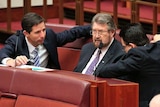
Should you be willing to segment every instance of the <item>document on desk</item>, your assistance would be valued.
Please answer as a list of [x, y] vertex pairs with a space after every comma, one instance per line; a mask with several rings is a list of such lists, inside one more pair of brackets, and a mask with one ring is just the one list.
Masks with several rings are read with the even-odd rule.
[[2, 66], [6, 67], [5, 66], [7, 67], [7, 65], [1, 64], [0, 65], [0, 66], [4, 67]]
[[43, 72], [48, 71], [54, 71], [54, 69], [51, 69], [42, 67], [38, 67], [29, 65], [20, 65], [22, 66], [18, 66], [15, 68], [28, 69], [29, 69], [33, 71]]

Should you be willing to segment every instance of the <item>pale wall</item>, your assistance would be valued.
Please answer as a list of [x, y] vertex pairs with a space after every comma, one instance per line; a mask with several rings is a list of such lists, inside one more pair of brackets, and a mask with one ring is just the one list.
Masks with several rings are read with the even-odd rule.
[[[23, 7], [23, 0], [11, 0], [11, 7], [15, 8], [16, 7]], [[41, 6], [43, 4], [43, 0], [31, 0], [31, 5], [34, 6]], [[9, 0], [0, 0], [0, 8], [6, 8], [7, 6], [7, 1]], [[47, 4], [50, 5], [54, 4], [53, 3], [53, 0], [47, 0]]]

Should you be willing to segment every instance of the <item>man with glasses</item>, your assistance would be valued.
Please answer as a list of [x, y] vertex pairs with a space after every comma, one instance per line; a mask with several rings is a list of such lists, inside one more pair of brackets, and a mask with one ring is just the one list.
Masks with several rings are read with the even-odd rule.
[[80, 73], [85, 74], [92, 75], [96, 73], [94, 72], [98, 72], [101, 71], [106, 64], [114, 63], [121, 59], [121, 58], [125, 53], [122, 48], [122, 47], [121, 43], [114, 38], [116, 33], [116, 26], [111, 15], [104, 13], [97, 13], [93, 18], [91, 23], [92, 29], [90, 32], [92, 36], [93, 42], [87, 44], [82, 47], [79, 63], [78, 64], [74, 70], [76, 72], [82, 72]]

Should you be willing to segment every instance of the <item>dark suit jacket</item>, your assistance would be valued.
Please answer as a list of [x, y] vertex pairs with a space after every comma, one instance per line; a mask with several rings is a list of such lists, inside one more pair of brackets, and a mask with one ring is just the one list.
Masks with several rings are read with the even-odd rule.
[[[118, 61], [125, 53], [122, 48], [122, 46], [120, 42], [115, 39], [114, 40], [113, 42], [106, 53], [99, 64], [98, 65], [95, 71], [96, 72], [102, 71], [100, 70], [103, 69], [106, 64], [114, 63]], [[76, 72], [82, 72], [85, 67], [89, 61], [92, 55], [96, 49], [93, 43], [89, 43], [85, 45], [82, 48], [79, 62], [75, 69], [73, 70]]]
[[153, 44], [149, 44], [145, 46], [134, 48], [128, 51], [125, 58], [122, 60], [121, 60], [114, 64], [106, 65], [105, 66], [97, 75], [100, 77], [116, 77], [124, 75], [129, 75], [129, 80], [135, 82], [139, 83], [140, 102], [141, 107], [148, 107], [148, 104], [151, 99], [154, 95], [158, 94], [160, 89], [160, 41], [158, 42]]
[[[50, 29], [46, 29], [46, 37], [43, 45], [44, 45], [47, 50], [49, 54], [49, 60], [47, 66], [49, 68], [55, 68], [60, 69], [59, 61], [58, 60], [57, 47], [66, 44], [67, 42], [71, 42], [75, 40], [77, 39], [75, 38], [81, 38], [79, 37], [88, 36], [89, 38], [89, 32], [91, 28], [90, 24], [85, 26], [81, 26], [73, 28], [69, 30], [63, 31], [65, 32], [57, 33], [57, 34], [53, 31]], [[17, 36], [17, 34], [15, 34], [9, 37], [6, 41], [5, 47], [0, 50], [0, 60], [1, 62], [3, 58], [9, 57], [14, 58], [19, 55], [26, 55], [30, 59], [29, 52], [25, 38], [21, 30], [20, 32]], [[16, 43], [18, 43], [17, 48], [17, 49], [15, 52], [16, 47]]]

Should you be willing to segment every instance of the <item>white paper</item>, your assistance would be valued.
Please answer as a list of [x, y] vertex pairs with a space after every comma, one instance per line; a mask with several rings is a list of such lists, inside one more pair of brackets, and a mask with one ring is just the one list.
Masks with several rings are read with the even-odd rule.
[[39, 67], [28, 65], [23, 65], [19, 66], [16, 66], [16, 68], [29, 69], [33, 70], [34, 71], [42, 72], [47, 71], [53, 71], [54, 69], [45, 68], [43, 67]]

